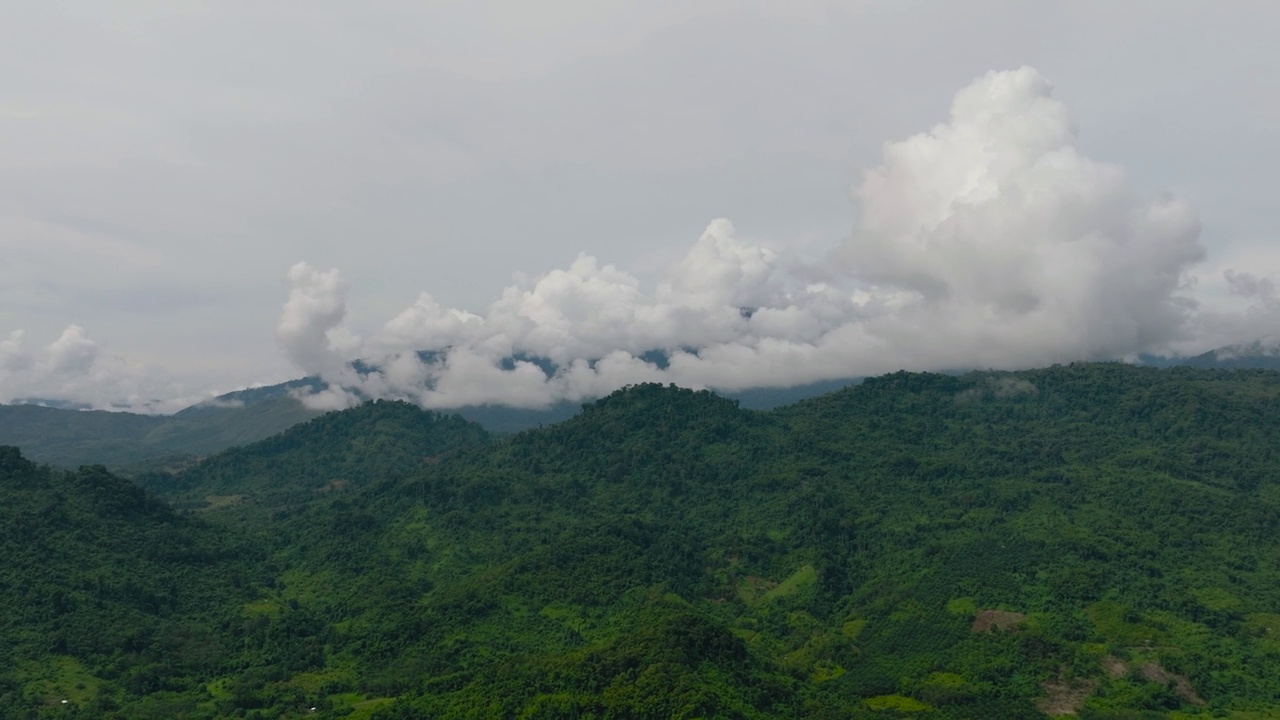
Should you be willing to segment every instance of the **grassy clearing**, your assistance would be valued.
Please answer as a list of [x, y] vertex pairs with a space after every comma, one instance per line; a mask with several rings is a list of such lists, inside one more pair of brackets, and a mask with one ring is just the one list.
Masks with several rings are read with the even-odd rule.
[[813, 588], [817, 581], [817, 570], [811, 565], [806, 564], [775, 587], [764, 593], [763, 600], [769, 601], [794, 595], [805, 589]]
[[242, 494], [236, 494], [232, 495], [207, 495], [203, 497], [206, 505], [198, 509], [201, 513], [239, 505], [247, 500], [247, 496]]
[[23, 693], [27, 699], [50, 705], [62, 704], [63, 699], [73, 705], [85, 705], [99, 694], [101, 683], [98, 679], [87, 671], [79, 661], [74, 658], [65, 656], [54, 656], [44, 663], [24, 663], [19, 667], [18, 679], [24, 683]]

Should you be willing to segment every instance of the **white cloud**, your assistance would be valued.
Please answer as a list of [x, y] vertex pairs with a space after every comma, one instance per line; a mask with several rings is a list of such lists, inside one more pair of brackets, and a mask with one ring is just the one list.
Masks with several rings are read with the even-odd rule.
[[30, 366], [31, 358], [21, 350], [25, 335], [24, 331], [17, 330], [11, 332], [6, 340], [0, 342], [0, 370], [7, 374], [20, 372]]
[[[345, 314], [345, 287], [336, 271], [320, 273], [301, 263], [290, 270], [291, 293], [277, 332], [289, 356], [301, 369], [368, 396], [408, 398], [434, 408], [486, 403], [537, 406], [601, 395], [627, 383], [655, 380], [725, 389], [787, 385], [896, 370], [977, 367], [1011, 368], [1065, 360], [1111, 358], [1164, 349], [1184, 338], [1194, 304], [1184, 295], [1187, 271], [1204, 256], [1197, 213], [1185, 200], [1170, 196], [1147, 197], [1132, 189], [1123, 168], [1089, 159], [1078, 149], [1075, 124], [1042, 75], [1027, 68], [982, 76], [956, 95], [948, 120], [925, 133], [885, 145], [883, 163], [869, 171], [853, 193], [857, 214], [850, 237], [819, 263], [805, 263], [785, 248], [743, 241], [728, 220], [717, 219], [648, 293], [635, 276], [583, 253], [567, 268], [516, 281], [481, 315], [443, 307], [426, 293], [368, 342], [337, 341]], [[345, 363], [359, 356], [379, 370], [362, 376]]]
[[132, 363], [121, 357], [107, 353], [78, 325], [69, 325], [47, 346], [32, 350], [25, 349], [25, 333], [21, 330], [11, 332], [6, 340], [0, 342], [0, 403], [17, 400], [66, 401], [84, 404], [95, 409], [129, 410], [146, 413], [173, 412], [196, 402], [202, 398], [189, 395], [162, 370]]
[[83, 328], [75, 325], [67, 327], [59, 337], [47, 347], [45, 354], [46, 371], [55, 375], [83, 375], [93, 368], [98, 358], [98, 345], [87, 337]]
[[849, 273], [863, 280], [914, 294], [915, 302], [892, 314], [896, 341], [945, 346], [957, 364], [1024, 364], [1063, 358], [1111, 357], [1161, 347], [1179, 338], [1188, 309], [1179, 295], [1186, 271], [1203, 257], [1197, 215], [1186, 201], [1173, 197], [1145, 198], [1130, 189], [1123, 169], [1086, 158], [1076, 147], [1074, 127], [1064, 106], [1050, 97], [1050, 85], [1033, 69], [987, 75], [957, 95], [948, 124], [886, 147], [885, 164], [871, 171], [855, 193], [860, 219], [840, 254]]
[[337, 370], [343, 365], [338, 353], [356, 346], [360, 340], [347, 334], [341, 324], [346, 315], [346, 288], [337, 269], [321, 272], [304, 263], [298, 263], [289, 270], [290, 293], [276, 328], [276, 335], [290, 361], [309, 374], [320, 374]]

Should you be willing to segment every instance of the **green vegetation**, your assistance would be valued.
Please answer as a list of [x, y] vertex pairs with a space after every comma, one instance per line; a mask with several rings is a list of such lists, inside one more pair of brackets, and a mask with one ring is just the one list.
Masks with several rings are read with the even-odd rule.
[[279, 512], [380, 480], [384, 482], [409, 478], [424, 466], [440, 462], [450, 451], [487, 444], [491, 439], [485, 430], [456, 416], [444, 416], [401, 402], [375, 401], [345, 412], [326, 414], [248, 447], [234, 448], [194, 465], [176, 477], [162, 472], [143, 473], [136, 482], [164, 495], [180, 509], [219, 509], [239, 506], [238, 515], [245, 515], [255, 509]]
[[[276, 385], [236, 391], [167, 416], [25, 405], [0, 405], [0, 444], [21, 447], [25, 455], [33, 460], [73, 468], [87, 464], [100, 464], [130, 476], [148, 472], [171, 472], [193, 465], [200, 457], [261, 440], [323, 414], [308, 408], [290, 394], [295, 391], [314, 390], [324, 386], [320, 378], [308, 377]], [[581, 406], [564, 400], [544, 409], [528, 409], [486, 405], [461, 407], [450, 411], [495, 433], [511, 433], [563, 421], [578, 413]], [[819, 382], [794, 388], [768, 388], [737, 392], [744, 407], [770, 408], [839, 388], [853, 380]]]
[[123, 471], [153, 470], [185, 466], [191, 463], [192, 457], [218, 452], [233, 446], [261, 440], [320, 414], [303, 406], [300, 401], [285, 395], [242, 404], [235, 400], [219, 405], [198, 405], [171, 416], [145, 415], [124, 412], [84, 411], [28, 405], [0, 405], [0, 444], [21, 447], [25, 455], [37, 461], [72, 468], [88, 464], [99, 464]]
[[192, 680], [235, 662], [230, 644], [239, 633], [226, 623], [235, 617], [228, 610], [256, 595], [253, 573], [265, 556], [250, 546], [229, 542], [226, 533], [175, 514], [169, 507], [131, 483], [114, 477], [98, 465], [67, 473], [34, 466], [11, 447], [0, 447], [0, 539], [4, 560], [0, 583], [0, 668], [0, 708], [4, 717], [22, 717], [21, 708], [34, 715], [39, 707], [60, 712], [53, 717], [102, 717], [123, 704], [137, 704], [144, 695], [190, 688]]
[[1275, 717], [1280, 706], [1280, 373], [1088, 364], [1016, 373], [896, 374], [770, 412], [749, 411], [709, 393], [646, 384], [618, 391], [563, 423], [497, 440], [462, 420], [387, 401], [324, 416], [266, 441], [223, 453], [183, 472], [142, 478], [177, 510], [97, 467], [69, 474], [33, 466], [11, 451], [0, 455], [7, 551], [0, 601], [18, 609], [0, 628], [0, 702], [14, 717], [689, 718], [1033, 718], [1073, 712], [1082, 718]]

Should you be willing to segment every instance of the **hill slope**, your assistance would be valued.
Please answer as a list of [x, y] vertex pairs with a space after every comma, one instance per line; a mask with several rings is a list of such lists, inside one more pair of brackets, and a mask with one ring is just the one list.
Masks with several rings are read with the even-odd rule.
[[233, 448], [205, 460], [174, 477], [163, 472], [140, 475], [137, 481], [183, 507], [203, 507], [213, 503], [243, 503], [242, 511], [249, 507], [281, 510], [312, 501], [326, 493], [361, 487], [375, 480], [387, 480], [411, 476], [423, 463], [438, 462], [440, 454], [491, 442], [486, 430], [457, 416], [446, 416], [397, 401], [374, 401], [346, 411], [330, 413], [292, 427], [268, 439], [242, 447]]
[[[1206, 711], [1243, 719], [1280, 713], [1280, 377], [1261, 371], [1164, 370], [1097, 364], [961, 376], [898, 373], [770, 412], [749, 411], [712, 394], [646, 384], [618, 391], [562, 424], [488, 442], [466, 423], [386, 402], [331, 415], [179, 475], [168, 490], [202, 497], [241, 487], [266, 501], [206, 506], [200, 517], [261, 549], [257, 598], [232, 608], [240, 623], [295, 618], [273, 636], [321, 653], [234, 655], [203, 670], [203, 687], [176, 684], [171, 699], [197, 709], [187, 716], [439, 718], [738, 718], [1039, 717], [1071, 711], [1085, 718], [1189, 717]], [[119, 716], [132, 718], [152, 696], [125, 696]], [[361, 481], [316, 494], [336, 469]], [[216, 635], [223, 647], [239, 647], [233, 635]]]
[[[1276, 711], [1280, 703], [1280, 457], [1280, 375], [1257, 371], [1158, 370], [1106, 364], [960, 376], [899, 373], [771, 412], [751, 412], [709, 393], [646, 385], [617, 392], [564, 423], [444, 457], [340, 495], [251, 521], [280, 569], [272, 603], [304, 607], [332, 628], [334, 643], [324, 671], [347, 692], [309, 696], [334, 708], [396, 696], [378, 717], [883, 717], [929, 710], [931, 717], [1042, 717], [1043, 711], [1074, 709], [1089, 717], [1156, 717], [1208, 707]], [[303, 681], [287, 677], [259, 686], [258, 697], [289, 696]], [[239, 525], [248, 517], [239, 507], [223, 507], [206, 516]]]
[[[13, 447], [0, 446], [0, 547], [5, 548], [0, 583], [0, 714], [9, 719], [36, 716], [42, 707], [54, 717], [103, 717], [126, 702], [133, 707], [131, 717], [145, 717], [151, 708], [194, 708], [200, 678], [228, 671], [245, 659], [236, 650], [260, 650], [260, 644], [237, 627], [240, 606], [258, 593], [251, 588], [261, 553], [231, 539], [221, 530], [178, 515], [154, 497], [96, 465], [67, 473], [33, 465]], [[161, 702], [156, 693], [174, 695], [176, 703]]]
[[102, 464], [116, 469], [131, 470], [162, 466], [170, 459], [194, 455], [207, 455], [230, 447], [263, 439], [320, 414], [290, 396], [266, 398], [242, 405], [196, 406], [172, 416], [142, 415], [124, 412], [86, 411], [30, 405], [0, 405], [0, 444], [22, 447], [25, 454], [33, 460], [71, 468], [89, 464]]

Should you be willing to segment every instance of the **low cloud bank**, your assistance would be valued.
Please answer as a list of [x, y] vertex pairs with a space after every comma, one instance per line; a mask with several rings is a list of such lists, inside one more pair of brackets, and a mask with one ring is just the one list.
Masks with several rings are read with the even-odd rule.
[[69, 325], [54, 341], [43, 347], [29, 348], [24, 331], [12, 331], [0, 344], [0, 403], [28, 402], [100, 409], [128, 410], [146, 413], [164, 413], [178, 410], [200, 399], [182, 394], [181, 389], [162, 371], [132, 364], [122, 358], [105, 352], [79, 325]]
[[[1164, 350], [1188, 339], [1197, 308], [1187, 295], [1187, 271], [1204, 257], [1197, 212], [1183, 198], [1144, 195], [1130, 187], [1124, 169], [1082, 156], [1069, 112], [1034, 68], [988, 74], [956, 94], [948, 120], [923, 133], [885, 145], [882, 165], [869, 170], [852, 194], [857, 216], [849, 237], [819, 262], [803, 261], [784, 246], [745, 242], [727, 219], [716, 219], [651, 289], [623, 270], [583, 253], [566, 268], [508, 286], [482, 315], [443, 306], [426, 292], [366, 340], [352, 335], [344, 325], [347, 289], [336, 269], [322, 272], [302, 262], [289, 270], [290, 293], [276, 333], [287, 355], [300, 370], [328, 380], [331, 389], [305, 399], [315, 407], [343, 407], [363, 397], [402, 398], [433, 408], [492, 403], [534, 408], [603, 395], [625, 384], [649, 381], [731, 390], [876, 374], [899, 369], [1012, 368], [1083, 359], [1108, 359]], [[1271, 289], [1243, 278], [1236, 284], [1268, 301]]]

